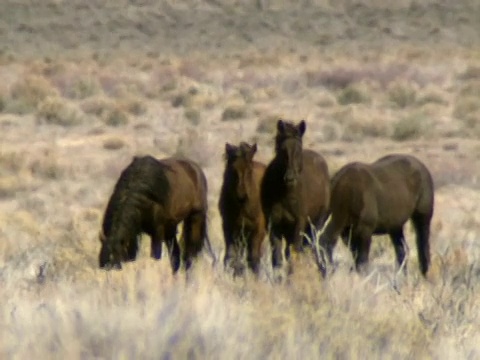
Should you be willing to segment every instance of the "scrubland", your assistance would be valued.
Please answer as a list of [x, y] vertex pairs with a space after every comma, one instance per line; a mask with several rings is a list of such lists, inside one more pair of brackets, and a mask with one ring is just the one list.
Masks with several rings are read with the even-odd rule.
[[[293, 5], [287, 2], [146, 1], [84, 2], [8, 0], [8, 10], [0, 15], [0, 34], [5, 35], [0, 56], [0, 358], [163, 359], [241, 359], [288, 358], [383, 359], [428, 358], [439, 359], [478, 358], [480, 354], [480, 140], [480, 6], [474, 1], [463, 0], [453, 4], [441, 1], [351, 2], [306, 1]], [[367, 277], [350, 272], [352, 257], [340, 241], [334, 253], [338, 268], [329, 280], [321, 280], [312, 257], [302, 257], [293, 275], [281, 284], [273, 283], [267, 240], [259, 280], [250, 275], [234, 279], [219, 262], [213, 267], [207, 254], [200, 256], [191, 273], [172, 274], [166, 257], [157, 262], [148, 257], [149, 238], [143, 237], [137, 262], [126, 264], [122, 271], [106, 272], [98, 269], [98, 235], [105, 206], [118, 176], [134, 155], [149, 154], [159, 157], [183, 154], [201, 164], [209, 181], [209, 232], [217, 257], [221, 260], [224, 248], [217, 203], [222, 179], [224, 142], [257, 142], [257, 160], [267, 162], [272, 158], [275, 125], [278, 118], [308, 121], [304, 146], [323, 153], [332, 172], [350, 161], [371, 161], [390, 152], [412, 153], [425, 163], [434, 176], [436, 195], [431, 240], [432, 266], [426, 279], [420, 277], [412, 228], [405, 226], [409, 251], [408, 276], [396, 273], [393, 249], [387, 237], [375, 237]]]

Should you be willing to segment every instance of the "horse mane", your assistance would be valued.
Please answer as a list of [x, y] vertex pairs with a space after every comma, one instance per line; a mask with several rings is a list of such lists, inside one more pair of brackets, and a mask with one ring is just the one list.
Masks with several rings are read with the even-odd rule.
[[289, 138], [293, 138], [301, 142], [302, 142], [302, 135], [299, 130], [297, 126], [292, 122], [288, 121], [278, 120], [282, 122], [283, 126], [282, 131], [277, 131], [275, 137], [275, 150], [277, 153], [280, 149], [280, 147], [283, 142], [284, 141]]
[[107, 238], [113, 229], [122, 229], [127, 232], [136, 234], [128, 237], [137, 236], [141, 229], [141, 213], [139, 209], [142, 200], [148, 199], [156, 203], [165, 204], [168, 199], [170, 187], [166, 173], [167, 167], [158, 160], [150, 156], [145, 156], [141, 157], [135, 157], [128, 167], [122, 172], [116, 184], [107, 206], [104, 217], [103, 226], [103, 233]]

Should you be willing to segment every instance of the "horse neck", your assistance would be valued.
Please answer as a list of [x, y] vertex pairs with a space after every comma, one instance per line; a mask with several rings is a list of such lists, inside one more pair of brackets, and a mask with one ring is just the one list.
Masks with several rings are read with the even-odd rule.
[[122, 234], [121, 238], [128, 238], [129, 240], [137, 236], [141, 232], [142, 224], [141, 214], [134, 199], [127, 198], [115, 203], [109, 204], [109, 208], [107, 210], [107, 214], [109, 215], [109, 219], [104, 222], [104, 232], [106, 236], [112, 235], [112, 231]]

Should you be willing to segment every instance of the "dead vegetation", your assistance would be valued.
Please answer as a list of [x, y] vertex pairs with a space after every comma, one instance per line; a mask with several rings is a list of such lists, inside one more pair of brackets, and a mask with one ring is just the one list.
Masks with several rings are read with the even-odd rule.
[[[0, 296], [0, 354], [6, 358], [344, 358], [423, 358], [446, 359], [479, 357], [480, 235], [479, 187], [480, 81], [478, 57], [477, 2], [462, 0], [453, 5], [431, 0], [423, 2], [399, 1], [330, 2], [321, 1], [286, 4], [279, 1], [224, 2], [182, 1], [88, 3], [79, 0], [31, 3], [9, 0], [9, 11], [0, 13], [0, 33], [8, 34], [0, 49]], [[97, 270], [99, 226], [107, 200], [120, 173], [134, 155], [147, 153], [159, 157], [175, 155], [190, 156], [204, 168], [209, 182], [209, 230], [215, 252], [221, 257], [223, 242], [217, 205], [225, 142], [259, 142], [258, 160], [267, 162], [273, 154], [273, 137], [278, 118], [308, 121], [304, 146], [323, 153], [332, 173], [349, 161], [370, 161], [391, 152], [413, 153], [425, 162], [433, 174], [437, 193], [432, 231], [432, 268], [427, 282], [418, 275], [415, 251], [410, 251], [407, 277], [395, 272], [394, 257], [388, 237], [375, 238], [371, 253], [371, 272], [363, 277], [351, 272], [351, 253], [340, 243], [335, 252], [336, 271], [328, 281], [320, 279], [313, 257], [306, 256], [288, 282], [274, 285], [267, 243], [258, 282], [249, 276], [234, 280], [218, 265], [212, 268], [207, 257], [201, 258], [191, 274], [172, 276], [167, 258], [155, 262], [149, 258], [148, 241], [144, 237], [138, 261], [127, 265], [120, 273]], [[415, 245], [409, 225], [405, 234], [411, 250]]]

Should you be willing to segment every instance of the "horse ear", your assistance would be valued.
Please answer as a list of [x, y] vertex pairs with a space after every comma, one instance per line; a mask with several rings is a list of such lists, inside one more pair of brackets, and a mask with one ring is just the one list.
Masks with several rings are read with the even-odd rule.
[[280, 118], [277, 122], [277, 129], [278, 133], [283, 133], [285, 128], [285, 124], [283, 120], [281, 119]]
[[225, 153], [227, 157], [228, 158], [234, 155], [236, 151], [236, 147], [235, 146], [228, 143], [226, 143], [225, 146]]
[[254, 144], [250, 146], [249, 144], [248, 148], [248, 152], [247, 155], [250, 161], [251, 160], [252, 160], [257, 150], [257, 145], [255, 142]]
[[301, 137], [303, 136], [306, 130], [306, 124], [305, 120], [302, 120], [298, 125], [297, 127]]

